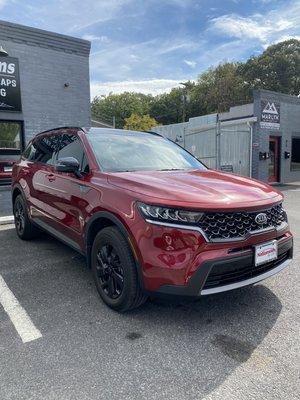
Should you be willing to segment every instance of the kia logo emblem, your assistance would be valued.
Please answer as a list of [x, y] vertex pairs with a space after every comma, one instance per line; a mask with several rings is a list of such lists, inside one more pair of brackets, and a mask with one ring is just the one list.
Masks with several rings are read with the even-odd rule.
[[263, 225], [267, 223], [267, 215], [264, 213], [260, 213], [258, 214], [257, 214], [255, 218], [255, 222], [260, 225]]

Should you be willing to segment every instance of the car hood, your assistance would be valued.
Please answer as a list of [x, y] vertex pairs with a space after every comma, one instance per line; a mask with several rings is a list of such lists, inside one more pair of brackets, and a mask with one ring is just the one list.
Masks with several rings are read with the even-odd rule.
[[176, 206], [194, 207], [207, 209], [234, 208], [247, 209], [264, 205], [269, 205], [282, 200], [282, 195], [272, 187], [268, 185], [258, 181], [233, 174], [224, 173], [211, 170], [206, 171], [193, 170], [189, 171], [168, 171], [134, 172], [110, 173], [108, 176], [109, 183], [117, 187], [134, 192], [138, 195], [137, 199], [159, 204], [166, 204]]

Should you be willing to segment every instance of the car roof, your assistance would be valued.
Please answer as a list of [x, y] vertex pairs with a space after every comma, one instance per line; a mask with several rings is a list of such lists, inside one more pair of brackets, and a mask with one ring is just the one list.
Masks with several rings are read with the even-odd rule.
[[128, 135], [139, 135], [144, 134], [148, 135], [150, 134], [155, 136], [162, 137], [163, 136], [158, 133], [150, 131], [137, 131], [120, 129], [110, 128], [100, 128], [96, 127], [86, 128], [82, 127], [66, 126], [61, 126], [63, 127], [58, 127], [47, 130], [40, 132], [34, 136], [41, 135], [61, 130], [72, 130], [81, 131], [86, 134], [108, 134], [123, 135], [121, 136]]

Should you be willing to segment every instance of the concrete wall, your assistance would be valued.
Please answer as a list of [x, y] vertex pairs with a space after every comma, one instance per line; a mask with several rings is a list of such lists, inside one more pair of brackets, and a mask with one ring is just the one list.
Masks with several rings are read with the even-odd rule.
[[[25, 135], [26, 142], [36, 133], [59, 126], [90, 126], [90, 99], [89, 64], [90, 42], [83, 40], [40, 30], [0, 21], [0, 43], [11, 57], [17, 57], [19, 61], [22, 104], [22, 113], [16, 113], [0, 111], [0, 120], [19, 120], [24, 121]], [[68, 88], [63, 87], [65, 83], [69, 84]]]
[[[291, 159], [285, 159], [284, 154], [285, 151], [291, 152], [291, 142], [292, 136], [296, 136], [300, 137], [300, 98], [297, 97], [275, 92], [263, 90], [254, 91], [254, 115], [257, 116], [258, 121], [254, 124], [253, 135], [253, 143], [259, 145], [253, 147], [252, 169], [253, 173], [253, 177], [264, 181], [268, 181], [268, 160], [259, 160], [259, 152], [269, 152], [269, 136], [278, 136], [281, 138], [280, 161], [280, 182], [284, 183], [287, 182], [300, 181], [300, 171], [291, 171], [290, 168]], [[280, 103], [280, 129], [278, 130], [261, 128], [260, 126], [261, 100], [275, 101]]]

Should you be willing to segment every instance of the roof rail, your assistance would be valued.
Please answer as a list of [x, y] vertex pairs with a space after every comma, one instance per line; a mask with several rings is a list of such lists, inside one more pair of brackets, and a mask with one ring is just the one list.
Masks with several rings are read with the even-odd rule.
[[62, 129], [77, 129], [83, 131], [84, 131], [83, 128], [76, 126], [65, 126], [61, 127], [57, 127], [53, 128], [40, 132], [38, 132], [35, 136], [53, 131], [59, 130]]

